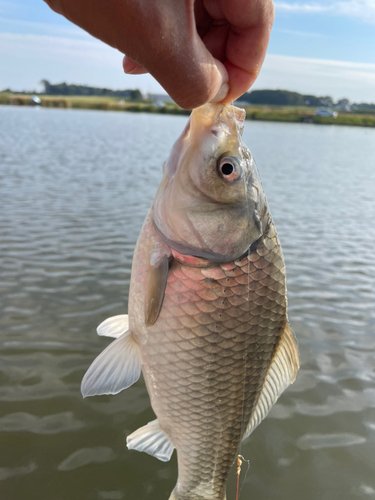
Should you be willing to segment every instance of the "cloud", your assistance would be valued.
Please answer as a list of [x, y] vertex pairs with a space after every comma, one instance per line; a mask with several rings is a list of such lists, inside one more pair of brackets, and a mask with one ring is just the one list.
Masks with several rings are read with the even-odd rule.
[[40, 59], [52, 59], [69, 60], [90, 62], [92, 64], [98, 64], [104, 67], [119, 65], [121, 61], [119, 52], [98, 41], [91, 37], [86, 40], [55, 36], [30, 34], [8, 33], [0, 33], [0, 49], [6, 50], [8, 55], [19, 55], [23, 52], [25, 57], [29, 57], [33, 53]]
[[2, 14], [17, 13], [21, 10], [21, 6], [10, 0], [0, 0], [0, 15]]
[[84, 38], [89, 39], [91, 38], [86, 32], [79, 28], [74, 26], [63, 26], [54, 24], [23, 20], [0, 17], [0, 32], [17, 32], [21, 30], [30, 34], [48, 34], [54, 36], [66, 36], [72, 38]]
[[299, 36], [303, 37], [320, 38], [328, 38], [331, 36], [330, 35], [319, 33], [308, 32], [292, 30], [288, 29], [277, 29], [276, 27], [275, 31], [276, 31], [287, 34]]
[[308, 4], [287, 3], [285, 2], [275, 2], [275, 7], [277, 11], [287, 12], [304, 13], [318, 13], [325, 12], [330, 9], [328, 6], [314, 3]]
[[375, 0], [351, 0], [349, 1], [339, 1], [334, 4], [334, 8], [336, 8], [339, 14], [349, 17], [358, 18], [366, 22], [375, 23]]
[[138, 88], [145, 92], [161, 93], [162, 88], [150, 75], [125, 75], [122, 69], [122, 54], [116, 50], [88, 35], [85, 39], [60, 36], [0, 32], [0, 83], [0, 89], [9, 88], [17, 90], [30, 90], [35, 89], [42, 78], [55, 83], [65, 81], [71, 83], [83, 84], [111, 88]]
[[304, 94], [329, 95], [336, 99], [347, 97], [352, 101], [361, 102], [375, 102], [375, 64], [365, 63], [296, 57], [268, 54], [259, 77], [253, 88], [260, 89], [268, 88], [273, 89], [284, 89], [297, 91]]
[[275, 2], [275, 6], [277, 11], [290, 13], [321, 14], [325, 13], [334, 16], [342, 16], [359, 19], [365, 22], [373, 23], [375, 24], [375, 0], [354, 0], [332, 1], [328, 0], [324, 3], [316, 3], [318, 2], [304, 3]]
[[[142, 91], [160, 93], [161, 88], [150, 75], [131, 76], [123, 74], [121, 63], [122, 55], [116, 50], [90, 36], [83, 33], [75, 38], [70, 37], [70, 26], [56, 28], [53, 35], [47, 34], [52, 27], [48, 25], [44, 34], [0, 33], [0, 88], [33, 89], [42, 78], [55, 82], [66, 81], [70, 83], [84, 84], [112, 88], [140, 88]], [[286, 56], [269, 54], [266, 58], [261, 74], [254, 87], [260, 89], [268, 88], [273, 89], [279, 88], [298, 91], [305, 94], [330, 95], [335, 99], [347, 97], [353, 101], [375, 102], [375, 64], [356, 63], [352, 62]], [[300, 32], [301, 36], [316, 36], [319, 34]]]

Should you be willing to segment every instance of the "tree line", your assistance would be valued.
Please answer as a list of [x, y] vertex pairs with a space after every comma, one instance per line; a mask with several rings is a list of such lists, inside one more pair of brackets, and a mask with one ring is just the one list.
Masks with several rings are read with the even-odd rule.
[[329, 96], [318, 97], [313, 95], [304, 95], [297, 92], [282, 90], [256, 90], [243, 94], [238, 100], [250, 103], [248, 104], [265, 105], [301, 106], [320, 107], [318, 106], [332, 107], [334, 103], [333, 99]]
[[[348, 99], [341, 99], [335, 103], [331, 96], [318, 96], [283, 90], [253, 90], [242, 95], [238, 100], [239, 102], [257, 105], [292, 106], [329, 107], [340, 105], [344, 106], [349, 104]], [[112, 97], [121, 98], [132, 101], [143, 101], [145, 98], [139, 89], [134, 89], [114, 90], [106, 88], [93, 87], [84, 85], [69, 84], [65, 82], [53, 84], [44, 78], [41, 82], [44, 87], [44, 94], [54, 96], [91, 96]], [[366, 103], [351, 104], [351, 110], [361, 110], [361, 112], [373, 112], [375, 109], [375, 104]], [[22, 94], [34, 94], [38, 92], [18, 92]], [[2, 91], [5, 92], [12, 92], [9, 88]]]
[[143, 100], [143, 96], [139, 89], [111, 90], [113, 89], [93, 87], [84, 85], [68, 84], [64, 82], [57, 84], [53, 84], [44, 79], [40, 82], [44, 85], [44, 93], [47, 95], [91, 96], [112, 97], [125, 98], [134, 101]]
[[[237, 100], [243, 102], [255, 105], [268, 105], [291, 106], [327, 107], [331, 107], [339, 105], [345, 105], [349, 104], [349, 99], [341, 99], [336, 102], [329, 96], [323, 96], [307, 95], [285, 90], [256, 90], [245, 93]], [[363, 103], [357, 103], [352, 105], [352, 109], [367, 110], [375, 110], [375, 104]]]

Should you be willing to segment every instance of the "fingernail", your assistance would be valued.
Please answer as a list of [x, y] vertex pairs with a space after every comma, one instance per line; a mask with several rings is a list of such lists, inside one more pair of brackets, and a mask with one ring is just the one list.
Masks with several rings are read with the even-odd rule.
[[220, 89], [216, 95], [210, 102], [216, 103], [220, 102], [225, 99], [226, 96], [228, 95], [229, 91], [230, 88], [228, 83], [226, 83], [222, 85]]
[[124, 63], [123, 68], [125, 73], [127, 74], [131, 74], [136, 72], [138, 68], [138, 66], [131, 61], [127, 60], [126, 65]]
[[126, 74], [130, 74], [134, 73], [137, 69], [138, 65], [131, 59], [127, 56], [125, 55], [123, 59], [123, 69]]

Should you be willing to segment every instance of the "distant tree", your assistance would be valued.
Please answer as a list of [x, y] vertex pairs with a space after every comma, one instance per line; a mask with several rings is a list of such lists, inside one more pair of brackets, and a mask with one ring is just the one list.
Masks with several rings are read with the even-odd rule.
[[305, 105], [312, 107], [317, 107], [321, 106], [321, 101], [319, 97], [312, 95], [304, 95], [303, 98], [304, 96]]
[[333, 107], [334, 103], [333, 99], [329, 96], [324, 96], [326, 97], [320, 97], [321, 105], [327, 107]]
[[338, 100], [337, 104], [335, 105], [339, 106], [343, 106], [342, 107], [349, 105], [350, 103], [349, 99], [345, 98]]
[[282, 90], [256, 90], [249, 93], [244, 94], [239, 100], [249, 102], [250, 104], [269, 105], [280, 105], [299, 106], [303, 106], [304, 104], [303, 96], [297, 92], [293, 92]]
[[143, 98], [143, 96], [139, 89], [135, 89], [130, 91], [130, 99], [136, 101], [142, 100]]
[[45, 94], [49, 94], [50, 96], [50, 82], [48, 80], [42, 79], [40, 83], [44, 86], [44, 92]]
[[129, 100], [143, 100], [143, 95], [138, 89], [113, 90], [106, 88], [99, 88], [82, 85], [68, 84], [64, 82], [57, 84], [52, 84], [47, 80], [43, 79], [41, 82], [44, 87], [44, 93], [48, 95], [63, 95], [86, 96], [99, 96], [114, 97], [125, 98]]
[[266, 105], [302, 106], [306, 106], [317, 107], [322, 106], [333, 107], [333, 101], [331, 97], [327, 96], [323, 97], [319, 97], [312, 95], [303, 95], [299, 93], [283, 90], [257, 90], [245, 94], [238, 99], [247, 102], [251, 104]]
[[375, 104], [363, 103], [357, 103], [359, 104], [355, 104], [355, 106], [357, 109], [364, 110], [375, 110]]

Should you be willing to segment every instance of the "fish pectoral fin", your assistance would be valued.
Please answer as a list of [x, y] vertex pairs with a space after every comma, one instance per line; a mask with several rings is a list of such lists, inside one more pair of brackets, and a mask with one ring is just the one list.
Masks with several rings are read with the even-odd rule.
[[97, 328], [97, 332], [99, 336], [105, 336], [110, 337], [117, 338], [124, 333], [129, 329], [129, 322], [128, 315], [124, 314], [125, 315], [119, 315], [108, 318], [101, 323]]
[[252, 413], [251, 417], [245, 432], [243, 439], [247, 438], [267, 415], [281, 394], [289, 385], [295, 381], [299, 366], [298, 346], [293, 332], [288, 322], [287, 322], [281, 335], [270, 366], [266, 375], [262, 389], [255, 408]]
[[148, 270], [145, 301], [145, 323], [147, 327], [153, 325], [156, 321], [159, 315], [163, 302], [168, 276], [169, 264], [169, 260], [168, 256], [164, 254], [159, 256], [157, 252], [151, 253], [151, 259], [150, 266]]
[[139, 379], [141, 372], [141, 359], [138, 345], [134, 339], [130, 331], [127, 331], [109, 345], [93, 362], [84, 376], [81, 386], [81, 390], [83, 397], [107, 394], [116, 394], [132, 385]]
[[133, 449], [139, 451], [145, 452], [155, 457], [164, 462], [169, 461], [173, 453], [174, 447], [170, 440], [160, 427], [157, 419], [150, 422], [146, 425], [138, 429], [127, 437], [127, 446], [129, 450]]

